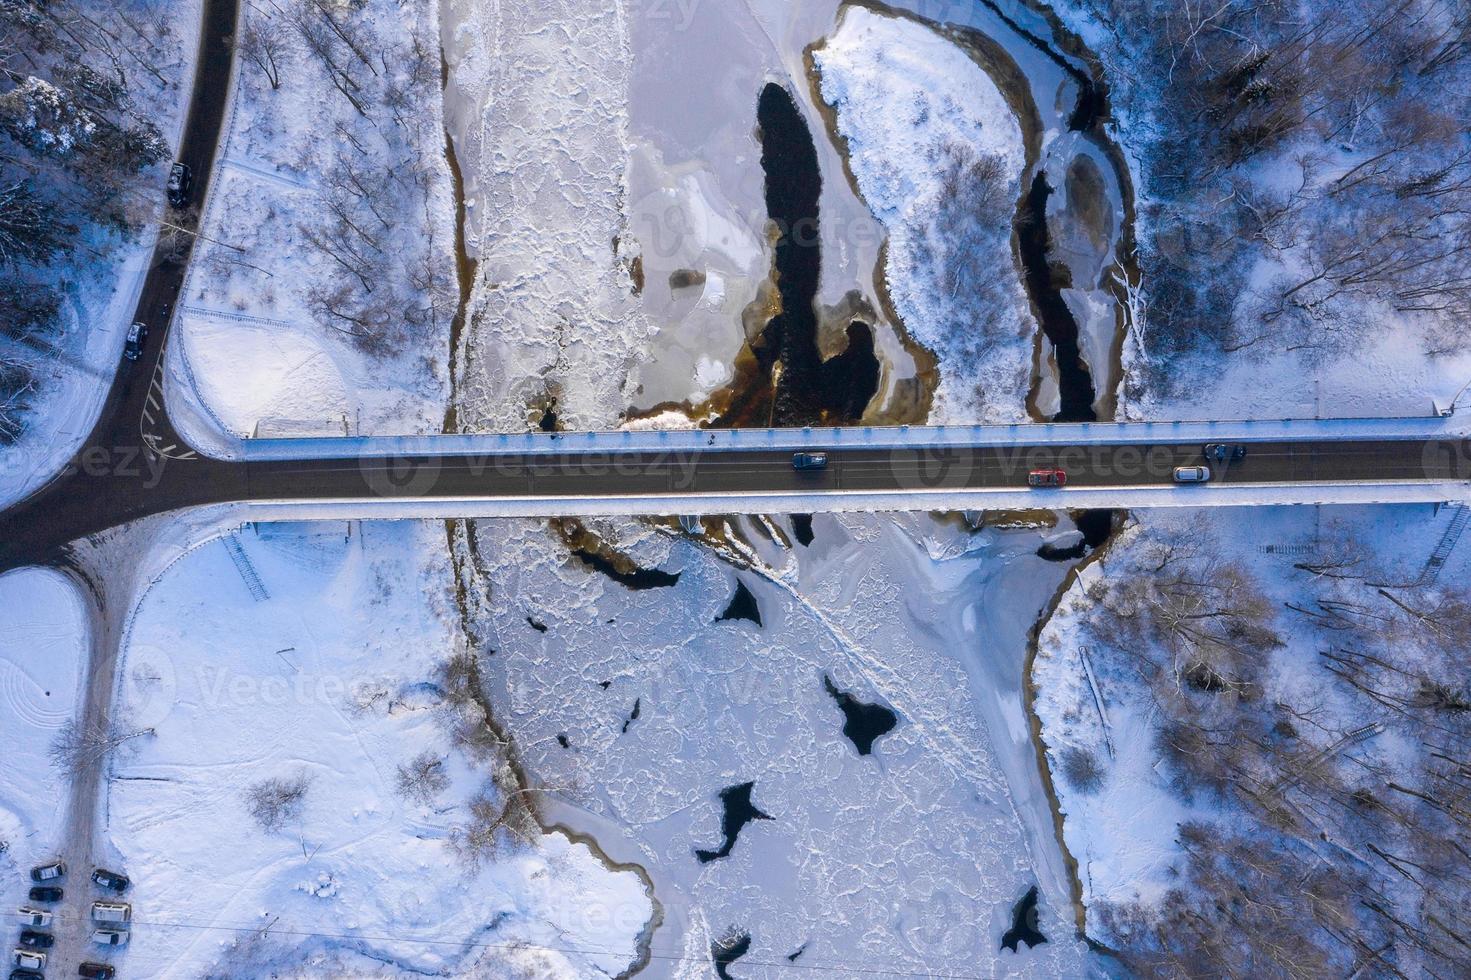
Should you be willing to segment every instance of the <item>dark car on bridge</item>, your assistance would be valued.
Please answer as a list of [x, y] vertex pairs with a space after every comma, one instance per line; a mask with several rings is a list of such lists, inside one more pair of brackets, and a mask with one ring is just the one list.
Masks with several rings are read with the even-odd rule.
[[1060, 469], [1038, 469], [1030, 472], [1028, 478], [1028, 485], [1034, 488], [1060, 488], [1066, 486], [1068, 479], [1067, 473]]
[[1241, 461], [1246, 457], [1247, 451], [1246, 446], [1239, 444], [1214, 443], [1204, 446], [1204, 456], [1209, 460], [1218, 462]]
[[795, 470], [804, 471], [821, 470], [826, 468], [828, 463], [828, 454], [824, 452], [802, 452], [793, 455], [793, 466]]
[[168, 202], [174, 209], [183, 209], [189, 202], [190, 193], [192, 186], [192, 172], [188, 166], [177, 161], [171, 167], [166, 187]]
[[51, 886], [39, 886], [30, 888], [28, 895], [29, 900], [44, 903], [54, 903], [59, 902], [64, 898], [63, 888]]

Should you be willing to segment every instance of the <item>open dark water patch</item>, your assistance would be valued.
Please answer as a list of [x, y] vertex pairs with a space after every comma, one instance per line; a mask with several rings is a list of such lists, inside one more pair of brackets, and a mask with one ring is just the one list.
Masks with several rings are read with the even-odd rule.
[[1054, 190], [1047, 181], [1045, 172], [1039, 170], [1022, 202], [1016, 221], [1016, 229], [1026, 288], [1043, 331], [1054, 348], [1058, 372], [1061, 406], [1053, 422], [1089, 422], [1098, 420], [1094, 405], [1096, 392], [1091, 374], [1081, 355], [1078, 324], [1062, 295], [1065, 283], [1059, 282], [1048, 259], [1050, 240], [1047, 223], [1047, 201]]
[[1079, 560], [1108, 541], [1117, 522], [1120, 511], [1105, 509], [1093, 509], [1070, 514], [1082, 539], [1072, 546], [1064, 547], [1052, 544], [1045, 544], [1038, 549], [1037, 555], [1047, 561], [1066, 562]]
[[695, 855], [701, 864], [727, 857], [733, 849], [739, 835], [746, 825], [754, 820], [770, 820], [774, 818], [758, 809], [752, 802], [754, 781], [725, 788], [719, 793], [724, 809], [722, 823], [724, 842], [718, 850], [697, 849]]
[[1018, 953], [1018, 943], [1025, 942], [1029, 949], [1048, 941], [1039, 928], [1038, 904], [1039, 894], [1038, 887], [1034, 885], [1012, 908], [1012, 925], [1001, 939], [1001, 948]]
[[898, 716], [890, 709], [882, 705], [861, 702], [848, 693], [838, 689], [829, 676], [824, 675], [824, 687], [845, 715], [843, 733], [854, 745], [860, 756], [871, 756], [874, 742], [897, 727]]
[[791, 515], [791, 523], [794, 535], [799, 544], [808, 548], [814, 540], [813, 521], [813, 515], [807, 514]]
[[621, 733], [626, 734], [633, 722], [639, 719], [641, 712], [641, 698], [636, 698], [630, 713], [626, 718], [622, 724]]
[[731, 933], [715, 941], [711, 947], [711, 956], [717, 975], [723, 980], [733, 980], [728, 970], [730, 965], [748, 953], [752, 943], [752, 937], [747, 933]]
[[748, 620], [760, 627], [763, 623], [757, 600], [742, 580], [738, 580], [736, 591], [725, 611], [716, 618], [715, 623], [740, 620]]
[[[846, 350], [824, 363], [817, 343], [818, 319], [814, 303], [821, 270], [820, 197], [822, 185], [818, 156], [812, 134], [789, 91], [775, 82], [763, 88], [757, 107], [768, 216], [778, 230], [774, 259], [780, 310], [749, 345], [755, 360], [754, 373], [743, 380], [732, 404], [716, 424], [722, 427], [772, 424], [789, 427], [824, 424], [850, 424], [859, 421], [878, 388], [879, 369], [871, 327], [858, 321], [848, 324]], [[773, 371], [780, 361], [779, 376]]]
[[619, 565], [599, 553], [584, 548], [574, 549], [573, 554], [590, 568], [605, 575], [616, 582], [633, 591], [640, 591], [674, 586], [679, 582], [681, 573], [670, 573], [657, 569], [647, 569], [635, 567], [631, 570], [620, 569]]

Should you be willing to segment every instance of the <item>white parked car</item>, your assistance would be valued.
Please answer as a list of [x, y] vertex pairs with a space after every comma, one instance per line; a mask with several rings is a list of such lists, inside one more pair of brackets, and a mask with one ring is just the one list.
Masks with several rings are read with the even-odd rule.
[[12, 963], [15, 967], [40, 971], [44, 970], [47, 960], [47, 955], [43, 952], [16, 948], [12, 954]]
[[18, 909], [18, 914], [21, 919], [22, 925], [30, 927], [39, 927], [44, 928], [50, 926], [53, 917], [52, 912], [23, 906]]
[[123, 925], [129, 923], [131, 919], [131, 906], [126, 903], [119, 903], [99, 901], [93, 903], [91, 915], [93, 920], [98, 923]]
[[1201, 465], [1177, 467], [1174, 471], [1174, 482], [1184, 484], [1207, 483], [1211, 478], [1211, 468]]
[[130, 932], [126, 930], [100, 928], [93, 931], [91, 937], [92, 941], [105, 946], [119, 946], [126, 945], [130, 937]]

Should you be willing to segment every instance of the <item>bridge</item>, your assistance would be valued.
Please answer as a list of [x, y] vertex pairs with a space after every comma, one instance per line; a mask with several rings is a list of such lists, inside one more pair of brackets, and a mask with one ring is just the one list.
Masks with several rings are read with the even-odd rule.
[[[1471, 441], [1446, 418], [1391, 420], [1301, 420], [1219, 423], [1110, 423], [994, 426], [610, 432], [237, 441], [223, 457], [172, 458], [93, 440], [50, 485], [0, 517], [0, 566], [50, 559], [66, 543], [139, 518], [198, 506], [233, 504], [240, 519], [249, 521], [812, 512], [816, 511], [1066, 509], [1309, 504], [1434, 503], [1471, 500]], [[1241, 443], [1248, 451], [1242, 461], [1212, 463], [1213, 479], [1204, 485], [1176, 485], [1173, 468], [1202, 461], [1207, 442]], [[1062, 489], [1030, 489], [1026, 474], [1041, 467], [1067, 469], [1070, 482]], [[823, 471], [799, 471], [791, 465], [794, 451], [826, 450], [831, 462]]]

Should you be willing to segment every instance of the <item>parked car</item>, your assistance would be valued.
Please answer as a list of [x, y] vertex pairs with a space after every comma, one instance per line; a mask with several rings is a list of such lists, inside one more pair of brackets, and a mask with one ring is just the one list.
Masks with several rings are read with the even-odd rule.
[[131, 907], [128, 903], [98, 901], [93, 903], [91, 914], [93, 921], [100, 923], [117, 924], [127, 924], [131, 918]]
[[30, 888], [28, 895], [29, 900], [38, 902], [53, 903], [62, 901], [64, 893], [62, 888], [51, 886], [39, 886]]
[[126, 890], [130, 884], [130, 880], [124, 875], [97, 867], [92, 874], [92, 881], [103, 888], [107, 888], [120, 893]]
[[142, 354], [147, 335], [147, 325], [141, 322], [135, 322], [128, 331], [125, 342], [124, 355], [129, 361], [137, 361]]
[[15, 969], [9, 975], [10, 980], [45, 980], [44, 974], [40, 971], [28, 969]]
[[122, 946], [128, 943], [130, 936], [129, 931], [116, 929], [100, 928], [93, 931], [91, 935], [92, 941], [105, 946]]
[[55, 940], [51, 934], [27, 929], [22, 931], [19, 941], [22, 946], [32, 949], [48, 949], [54, 946]]
[[52, 919], [52, 912], [23, 906], [18, 909], [18, 913], [24, 926], [39, 927], [45, 928], [50, 926]]
[[23, 949], [15, 949], [12, 954], [12, 962], [13, 966], [32, 970], [43, 971], [47, 960], [46, 953]]
[[824, 452], [800, 452], [793, 456], [793, 468], [800, 471], [820, 470], [825, 469], [828, 463], [828, 454]]
[[1068, 478], [1065, 471], [1058, 469], [1039, 469], [1029, 472], [1028, 485], [1034, 488], [1057, 488], [1064, 487], [1067, 483]]
[[190, 193], [192, 186], [192, 171], [188, 166], [180, 162], [175, 162], [171, 167], [166, 185], [167, 197], [170, 205], [177, 209], [184, 208], [189, 202]]
[[78, 976], [90, 980], [110, 980], [116, 976], [116, 969], [110, 965], [92, 962], [82, 962], [78, 968]]
[[59, 860], [50, 864], [39, 866], [32, 869], [30, 873], [32, 881], [40, 883], [61, 878], [66, 874], [66, 865]]
[[1218, 462], [1241, 461], [1246, 457], [1247, 449], [1246, 445], [1236, 444], [1215, 443], [1204, 446], [1204, 454], [1207, 459]]
[[1173, 476], [1176, 483], [1185, 484], [1205, 483], [1211, 479], [1212, 473], [1211, 469], [1206, 466], [1194, 465], [1196, 466], [1183, 466], [1175, 468]]

